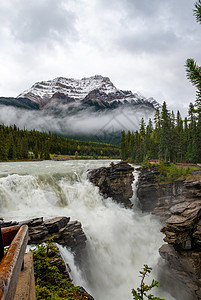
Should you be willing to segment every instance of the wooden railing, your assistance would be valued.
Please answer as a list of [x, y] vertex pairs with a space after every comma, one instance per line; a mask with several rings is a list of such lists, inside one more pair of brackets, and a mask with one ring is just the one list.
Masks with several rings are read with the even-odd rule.
[[[17, 225], [9, 227], [0, 229], [0, 288], [0, 300], [10, 300], [14, 299], [14, 297], [16, 290], [20, 273], [23, 266], [24, 256], [28, 241], [28, 225]], [[3, 256], [4, 247], [9, 246], [8, 250], [6, 252]]]

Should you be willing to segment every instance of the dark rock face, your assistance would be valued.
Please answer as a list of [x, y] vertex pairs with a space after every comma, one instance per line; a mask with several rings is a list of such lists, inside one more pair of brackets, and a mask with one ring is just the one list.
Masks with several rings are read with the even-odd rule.
[[10, 226], [20, 224], [24, 224], [28, 225], [29, 229], [29, 244], [39, 244], [48, 241], [52, 237], [54, 237], [54, 241], [60, 244], [69, 248], [77, 254], [80, 254], [83, 249], [85, 248], [87, 239], [82, 229], [80, 222], [76, 221], [70, 221], [70, 217], [57, 217], [50, 219], [44, 221], [42, 217], [41, 218], [37, 218], [29, 220], [24, 221], [19, 223], [15, 222], [2, 222], [0, 227]]
[[0, 97], [0, 105], [12, 106], [25, 109], [32, 110], [39, 110], [39, 106], [38, 104], [33, 102], [28, 98], [22, 97], [18, 98], [8, 97]]
[[157, 201], [158, 195], [159, 197], [158, 184], [156, 183], [155, 176], [159, 174], [158, 173], [155, 169], [156, 168], [151, 168], [147, 169], [142, 169], [140, 175], [138, 183], [137, 195], [140, 201], [141, 208], [143, 212], [151, 212], [155, 208]]
[[127, 207], [132, 207], [132, 204], [129, 199], [133, 196], [132, 183], [134, 179], [133, 173], [134, 168], [125, 162], [121, 162], [117, 164], [113, 164], [109, 167], [103, 167], [94, 170], [90, 170], [88, 174], [89, 180], [94, 184], [99, 187], [100, 191], [105, 198], [110, 197], [117, 202], [123, 204]]
[[156, 176], [159, 174], [154, 167], [150, 167], [152, 168], [142, 169], [139, 179], [138, 186], [137, 195], [140, 201], [141, 208], [143, 212], [151, 212], [156, 215], [160, 216], [161, 222], [164, 223], [171, 215], [170, 208], [174, 205], [181, 201], [184, 201], [184, 180], [177, 180], [172, 182], [162, 183], [158, 183], [156, 180]]
[[161, 231], [165, 234], [164, 241], [168, 243], [162, 246], [159, 250], [161, 257], [166, 261], [170, 271], [169, 275], [172, 279], [172, 284], [178, 281], [183, 293], [177, 295], [176, 299], [182, 300], [201, 299], [201, 178], [199, 175], [187, 180], [179, 180], [162, 184], [158, 184], [155, 179], [156, 171], [152, 168], [142, 170], [139, 182], [138, 195], [143, 211], [151, 212], [156, 215], [160, 216], [164, 225]]

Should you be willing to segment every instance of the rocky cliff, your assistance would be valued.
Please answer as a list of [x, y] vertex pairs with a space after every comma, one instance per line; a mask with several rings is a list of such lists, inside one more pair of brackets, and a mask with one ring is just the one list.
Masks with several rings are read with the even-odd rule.
[[129, 199], [132, 197], [133, 193], [132, 187], [132, 183], [134, 179], [133, 173], [134, 169], [132, 166], [125, 162], [121, 162], [117, 164], [111, 164], [110, 167], [102, 167], [94, 170], [90, 170], [88, 174], [89, 180], [94, 184], [99, 187], [100, 191], [105, 198], [110, 197], [117, 202], [122, 204], [127, 207], [132, 207], [132, 203]]
[[[161, 257], [166, 261], [169, 270], [168, 279], [170, 285], [174, 286], [177, 281], [179, 288], [174, 289], [174, 295], [179, 300], [190, 300], [201, 299], [201, 175], [199, 170], [187, 180], [184, 179], [166, 183], [157, 184], [156, 177], [157, 173], [156, 169], [152, 167], [141, 171], [138, 189], [138, 197], [143, 211], [152, 213], [161, 217], [161, 221], [163, 225], [162, 231], [165, 235], [164, 241], [168, 243], [164, 245], [159, 249]], [[162, 279], [167, 280], [167, 277]]]
[[29, 231], [29, 239], [28, 244], [40, 244], [47, 241], [53, 237], [54, 242], [58, 243], [69, 248], [79, 256], [80, 252], [85, 248], [87, 239], [82, 229], [80, 222], [76, 221], [70, 221], [70, 217], [56, 217], [51, 219], [45, 220], [41, 217], [37, 218], [20, 222], [1, 222], [1, 227], [5, 227], [20, 224], [24, 224], [28, 225]]

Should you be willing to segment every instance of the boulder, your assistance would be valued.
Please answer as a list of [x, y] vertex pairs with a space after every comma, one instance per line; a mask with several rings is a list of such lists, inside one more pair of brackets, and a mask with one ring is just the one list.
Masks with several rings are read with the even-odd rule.
[[87, 238], [82, 229], [81, 223], [77, 221], [70, 221], [70, 217], [57, 217], [49, 219], [44, 221], [42, 217], [36, 218], [30, 220], [26, 220], [21, 222], [1, 222], [1, 227], [5, 227], [20, 224], [24, 224], [28, 225], [29, 231], [29, 239], [28, 244], [40, 244], [47, 241], [51, 238], [53, 238], [53, 241], [66, 247], [70, 249], [77, 254], [80, 254], [85, 247]]

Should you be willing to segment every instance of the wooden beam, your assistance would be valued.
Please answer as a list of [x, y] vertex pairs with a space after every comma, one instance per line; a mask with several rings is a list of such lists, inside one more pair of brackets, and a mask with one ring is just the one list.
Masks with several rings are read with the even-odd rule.
[[1, 229], [3, 240], [4, 247], [7, 246], [9, 246], [17, 233], [21, 226], [22, 225], [17, 225], [13, 226], [7, 227]]
[[12, 242], [11, 243], [9, 248], [0, 263], [0, 300], [9, 300], [14, 299], [14, 297], [19, 277], [21, 269], [23, 263], [24, 255], [28, 241], [28, 226], [26, 225], [22, 225], [19, 229]]
[[0, 226], [0, 261], [1, 261], [4, 255], [4, 247], [2, 234], [1, 229], [1, 224]]

